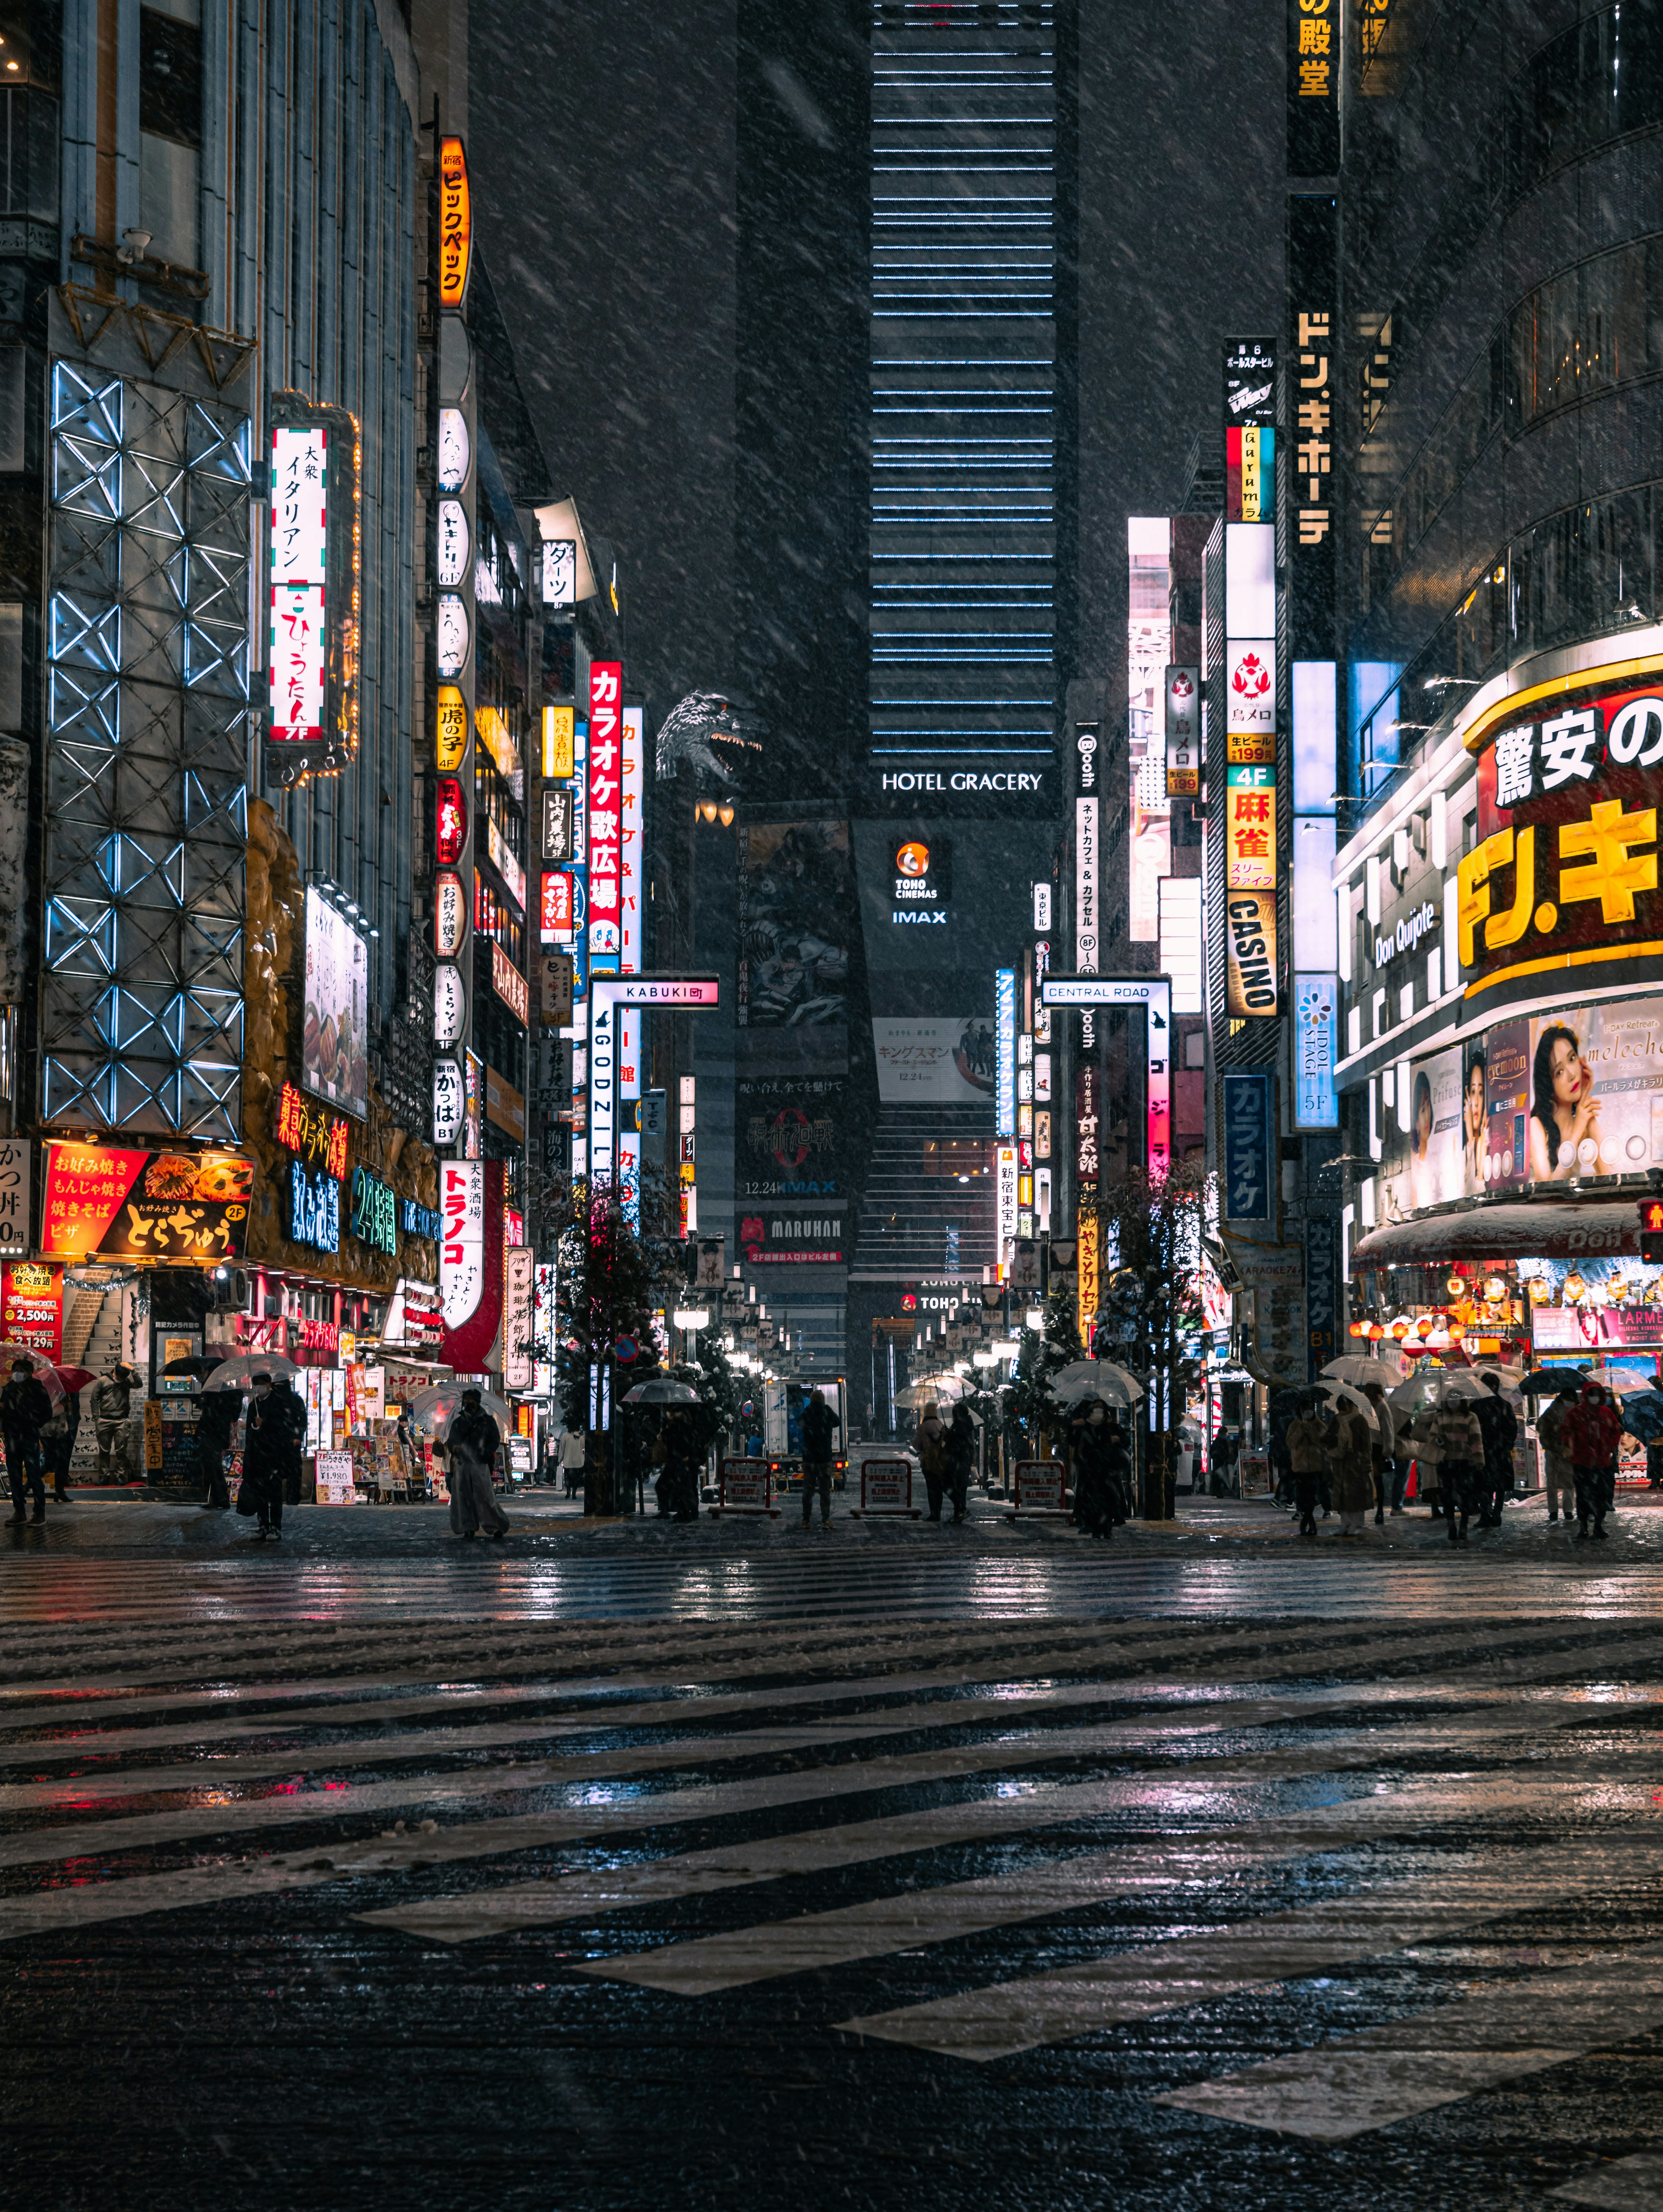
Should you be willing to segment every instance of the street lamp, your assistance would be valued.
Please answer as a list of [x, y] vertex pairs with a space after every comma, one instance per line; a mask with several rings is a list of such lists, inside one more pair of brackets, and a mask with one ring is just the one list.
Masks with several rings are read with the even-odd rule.
[[701, 1330], [708, 1327], [710, 1317], [708, 1310], [700, 1308], [682, 1308], [674, 1310], [673, 1316], [675, 1326], [685, 1330]]
[[1026, 1328], [1030, 1330], [1038, 1332], [1043, 1328], [1045, 1317], [1043, 1309], [1030, 1307], [1026, 1310], [1025, 1320]]

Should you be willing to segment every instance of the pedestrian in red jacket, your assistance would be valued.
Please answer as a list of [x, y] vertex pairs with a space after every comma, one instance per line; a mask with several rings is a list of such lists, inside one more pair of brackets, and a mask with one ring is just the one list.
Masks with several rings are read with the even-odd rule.
[[1562, 1425], [1574, 1470], [1580, 1537], [1587, 1538], [1592, 1518], [1593, 1537], [1605, 1538], [1605, 1516], [1614, 1502], [1616, 1465], [1623, 1423], [1605, 1388], [1595, 1380], [1584, 1386], [1581, 1401]]

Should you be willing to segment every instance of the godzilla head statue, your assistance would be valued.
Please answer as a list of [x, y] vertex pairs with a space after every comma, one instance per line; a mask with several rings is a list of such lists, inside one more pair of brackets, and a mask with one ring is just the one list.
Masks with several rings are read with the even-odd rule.
[[656, 769], [659, 777], [675, 774], [683, 763], [691, 764], [701, 785], [708, 780], [726, 789], [736, 787], [742, 755], [762, 750], [760, 740], [767, 725], [721, 692], [702, 689], [688, 694], [671, 710], [657, 731]]

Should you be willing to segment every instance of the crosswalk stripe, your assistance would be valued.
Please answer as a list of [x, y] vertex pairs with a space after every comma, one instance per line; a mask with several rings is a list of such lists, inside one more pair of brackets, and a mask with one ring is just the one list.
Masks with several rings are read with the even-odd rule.
[[1604, 2163], [1548, 2193], [1550, 2199], [1597, 2209], [1595, 2212], [1656, 2212], [1663, 2203], [1663, 2154], [1644, 2153]]
[[1159, 2095], [1154, 2101], [1251, 2126], [1334, 2142], [1376, 2130], [1509, 2081], [1576, 2059], [1592, 2050], [1622, 2043], [1663, 2026], [1663, 1944], [1604, 1954], [1578, 1966], [1494, 1987], [1337, 2041]]
[[[586, 1963], [580, 1970], [600, 1978], [628, 1981], [691, 1997], [759, 1980], [833, 1967], [903, 1949], [951, 1942], [975, 1932], [1072, 1911], [1116, 1893], [1126, 1851], [1120, 1848], [1025, 1870], [1019, 1885], [1006, 1873], [947, 1885], [911, 1889], [856, 1905]], [[1428, 1753], [1502, 1741], [1514, 1729], [1485, 1711], [1463, 1725], [1445, 1723], [1381, 1731], [1305, 1753], [1267, 1753], [1252, 1762], [1227, 1761], [1239, 1772], [1244, 1764], [1273, 1766], [1282, 1773], [1353, 1766], [1381, 1767], [1408, 1751]], [[1574, 1705], [1519, 1717], [1514, 1729], [1529, 1734], [1587, 1724], [1587, 1707]], [[1234, 1839], [1227, 1835], [1219, 1850], [1222, 1872], [1236, 1872]], [[1143, 1887], [1142, 1862], [1133, 1846], [1129, 1880]], [[1633, 1741], [1634, 1753], [1650, 1758], [1654, 1747], [1649, 1738]], [[1239, 1848], [1262, 1856], [1263, 1843], [1246, 1838]], [[1288, 1848], [1272, 1837], [1269, 1848], [1285, 1857]]]
[[1197, 1936], [1138, 1944], [1048, 1974], [985, 1985], [952, 1996], [838, 2023], [845, 2031], [983, 2063], [1118, 2025], [1216, 2002], [1258, 1986], [1337, 1972], [1362, 1960], [1456, 1937], [1476, 1924], [1556, 1903], [1568, 1882], [1610, 1878], [1609, 1850], [1620, 1847], [1626, 1878], [1663, 1869], [1663, 1844], [1648, 1830], [1600, 1834], [1597, 1848], [1556, 1849], [1550, 1872], [1538, 1852], [1508, 1854], [1475, 1875], [1456, 1858], [1447, 1866], [1417, 1858], [1400, 1877], [1449, 1893], [1447, 1904], [1374, 1888], [1317, 1905], [1226, 1925]]
[[[524, 1722], [433, 1728], [413, 1733], [283, 1747], [269, 1753], [206, 1758], [183, 1766], [138, 1768], [108, 1776], [94, 1767], [63, 1780], [0, 1785], [0, 1813], [75, 1802], [96, 1806], [125, 1796], [157, 1796], [211, 1786], [217, 1793], [239, 1782], [423, 1757], [437, 1758], [635, 1729], [672, 1729], [791, 1700], [764, 1693], [755, 1698], [699, 1699]], [[793, 1729], [757, 1729], [630, 1748], [567, 1754], [582, 1761], [583, 1776], [667, 1767], [695, 1760], [843, 1743], [928, 1729], [955, 1729], [1008, 1721], [1019, 1711], [1029, 1722], [1051, 1711], [1113, 1701], [1102, 1686], [1070, 1686], [1057, 1691], [994, 1698], [941, 1698], [921, 1704], [874, 1706], [864, 1716], [825, 1717]], [[1182, 1725], [1191, 1733], [1227, 1725], [1225, 1722], [1192, 1714]], [[821, 1690], [813, 1702], [832, 1703]]]

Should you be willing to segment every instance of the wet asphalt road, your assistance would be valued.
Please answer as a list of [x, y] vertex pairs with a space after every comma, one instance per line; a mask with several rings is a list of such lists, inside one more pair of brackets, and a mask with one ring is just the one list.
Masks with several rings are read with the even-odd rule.
[[1468, 2208], [1663, 2205], [1663, 1515], [1629, 1507], [1597, 1553], [1520, 1506], [1494, 1536], [1456, 1552], [1414, 1517], [1310, 1555], [1269, 1507], [1210, 1507], [1109, 1547], [986, 1515], [969, 1528], [592, 1525], [522, 1511], [506, 1548], [454, 1545], [438, 1516], [413, 1509], [300, 1510], [279, 1554], [222, 1515], [112, 1504], [70, 1509], [0, 1543], [0, 1973], [9, 2035], [0, 2093], [7, 2201], [41, 2208], [261, 2207], [858, 2208]]

